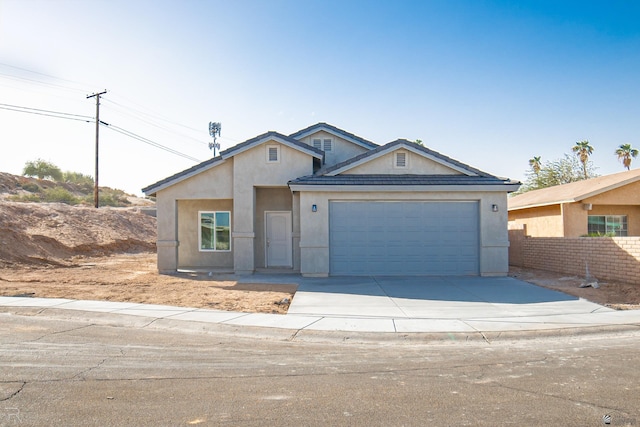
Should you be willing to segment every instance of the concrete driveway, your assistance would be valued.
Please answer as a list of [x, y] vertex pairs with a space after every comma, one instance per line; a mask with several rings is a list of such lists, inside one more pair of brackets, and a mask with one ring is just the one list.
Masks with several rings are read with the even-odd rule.
[[486, 339], [485, 333], [493, 333], [618, 326], [637, 328], [640, 323], [640, 310], [617, 311], [584, 300], [508, 277], [489, 278], [475, 277], [351, 277], [306, 278], [296, 275], [257, 274], [250, 276], [234, 277], [240, 283], [262, 283], [297, 284], [298, 288], [287, 315], [238, 312], [124, 302], [98, 301], [82, 301], [54, 298], [0, 297], [0, 311], [38, 308], [37, 314], [46, 315], [57, 310], [72, 310], [96, 313], [142, 317], [144, 325], [179, 327], [195, 322], [197, 329], [209, 324], [229, 325], [235, 328], [244, 327], [276, 328], [288, 333], [293, 330], [295, 339], [303, 339], [307, 336], [316, 336], [318, 331], [406, 333], [461, 333], [465, 338], [477, 333]]
[[301, 317], [317, 319], [303, 329], [314, 330], [370, 331], [381, 332], [438, 332], [517, 331], [611, 325], [639, 321], [640, 313], [620, 312], [585, 300], [509, 277], [396, 277], [383, 276], [308, 278], [297, 276], [272, 276], [264, 274], [241, 278], [243, 282], [266, 283], [295, 283], [299, 285], [286, 317], [292, 318]]

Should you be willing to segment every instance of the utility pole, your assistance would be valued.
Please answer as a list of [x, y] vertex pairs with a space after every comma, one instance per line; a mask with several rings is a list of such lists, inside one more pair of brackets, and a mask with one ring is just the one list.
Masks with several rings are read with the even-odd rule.
[[99, 191], [98, 187], [99, 157], [99, 126], [100, 122], [99, 118], [100, 96], [107, 93], [106, 88], [104, 91], [87, 96], [87, 99], [94, 97], [96, 98], [96, 108], [95, 131], [95, 169], [94, 192], [94, 202], [95, 208], [99, 208]]

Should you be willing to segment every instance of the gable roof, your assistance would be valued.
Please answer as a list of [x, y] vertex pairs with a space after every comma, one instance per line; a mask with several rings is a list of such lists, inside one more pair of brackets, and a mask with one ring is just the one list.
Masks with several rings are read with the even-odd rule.
[[508, 201], [508, 210], [514, 210], [559, 204], [577, 202], [635, 182], [640, 181], [640, 169], [633, 170], [607, 175], [589, 179], [551, 187], [531, 191], [512, 197]]
[[338, 164], [319, 170], [316, 175], [325, 175], [334, 176], [396, 150], [403, 148], [423, 156], [439, 164], [443, 165], [459, 172], [467, 176], [495, 177], [494, 176], [436, 152], [421, 145], [404, 139], [399, 139], [361, 154]]
[[220, 152], [220, 156], [224, 159], [234, 156], [263, 143], [272, 140], [283, 144], [297, 150], [305, 152], [311, 156], [322, 160], [324, 155], [323, 151], [293, 138], [274, 131], [270, 131], [263, 134], [236, 145], [224, 151]]
[[225, 161], [219, 156], [218, 157], [212, 158], [198, 164], [192, 167], [177, 173], [148, 186], [142, 189], [142, 192], [149, 196], [153, 196], [157, 192], [176, 183], [205, 171], [222, 163]]
[[[386, 187], [394, 191], [425, 191], [425, 185], [431, 191], [471, 190], [472, 185], [474, 191], [480, 189], [487, 191], [515, 191], [521, 183], [505, 178], [500, 178], [471, 167], [413, 142], [403, 139], [399, 139], [333, 166], [319, 170], [316, 174], [295, 179], [288, 183], [291, 189], [312, 191], [330, 187], [332, 191], [354, 191], [363, 190], [365, 186], [380, 192]], [[424, 156], [462, 173], [460, 175], [424, 174], [397, 174], [392, 175], [378, 174], [339, 174], [400, 148], [406, 149]]]
[[147, 195], [153, 195], [158, 191], [173, 185], [181, 181], [203, 172], [224, 162], [225, 160], [267, 141], [274, 141], [278, 142], [322, 160], [324, 155], [323, 151], [292, 138], [274, 131], [270, 131], [248, 140], [221, 152], [217, 157], [207, 160], [187, 169], [148, 186], [141, 190]]
[[289, 135], [289, 137], [296, 139], [301, 139], [319, 131], [325, 131], [336, 136], [356, 144], [367, 149], [378, 147], [378, 145], [372, 142], [324, 122], [320, 122]]

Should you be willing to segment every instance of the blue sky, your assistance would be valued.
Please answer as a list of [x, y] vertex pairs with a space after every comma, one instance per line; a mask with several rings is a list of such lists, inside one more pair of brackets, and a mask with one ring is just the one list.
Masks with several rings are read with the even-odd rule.
[[85, 96], [107, 88], [101, 107], [101, 120], [193, 158], [183, 158], [101, 126], [100, 132], [100, 184], [139, 194], [141, 188], [211, 157], [208, 122], [222, 122], [222, 150], [271, 129], [287, 134], [322, 120], [380, 144], [399, 138], [421, 139], [427, 147], [493, 174], [523, 180], [532, 156], [552, 161], [569, 152], [576, 141], [588, 139], [595, 149], [592, 159], [601, 175], [624, 170], [612, 152], [623, 142], [640, 149], [640, 5], [634, 1], [364, 1], [270, 0], [200, 1], [0, 0], [0, 171], [20, 174], [26, 161], [42, 158], [68, 170], [94, 175], [94, 124], [7, 110], [6, 104], [94, 117], [96, 101]]

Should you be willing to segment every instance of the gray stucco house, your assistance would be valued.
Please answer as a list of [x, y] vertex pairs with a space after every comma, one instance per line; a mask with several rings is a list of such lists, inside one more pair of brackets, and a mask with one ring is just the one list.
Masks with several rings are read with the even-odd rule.
[[285, 268], [306, 276], [351, 275], [507, 275], [508, 268], [507, 194], [518, 189], [518, 182], [488, 174], [415, 143], [402, 139], [380, 145], [325, 123], [318, 123], [287, 136], [271, 131], [222, 151], [220, 155], [144, 188], [142, 192], [157, 199], [158, 238], [157, 247], [159, 272], [173, 272], [180, 269], [205, 269], [250, 274], [258, 269]]

